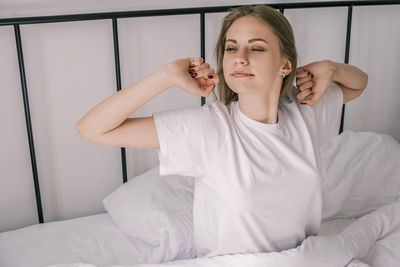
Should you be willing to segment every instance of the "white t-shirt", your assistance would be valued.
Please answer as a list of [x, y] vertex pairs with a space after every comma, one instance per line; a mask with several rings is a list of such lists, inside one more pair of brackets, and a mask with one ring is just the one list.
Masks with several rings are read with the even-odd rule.
[[308, 236], [318, 233], [321, 220], [321, 201], [319, 151], [320, 144], [329, 138], [338, 134], [340, 124], [343, 95], [337, 84], [332, 83], [323, 97], [313, 106], [299, 104], [295, 97], [295, 87], [288, 96], [280, 101], [278, 107], [278, 122], [274, 124], [264, 124], [248, 117], [240, 111], [237, 100], [228, 105], [218, 101], [200, 107], [186, 108], [154, 113], [160, 146], [158, 153], [160, 164], [160, 175], [178, 174], [195, 177], [193, 216], [193, 232], [194, 244], [199, 257], [208, 257], [225, 254], [248, 253], [279, 251], [296, 247]]

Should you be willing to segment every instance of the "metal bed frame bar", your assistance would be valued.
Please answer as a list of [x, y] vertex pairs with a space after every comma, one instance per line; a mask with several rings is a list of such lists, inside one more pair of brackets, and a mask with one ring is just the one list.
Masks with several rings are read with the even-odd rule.
[[[12, 18], [0, 19], [0, 26], [14, 26], [16, 44], [24, 106], [26, 125], [30, 151], [32, 171], [33, 176], [39, 224], [44, 222], [37, 166], [29, 103], [21, 38], [20, 29], [20, 25], [29, 24], [38, 24], [59, 22], [112, 19], [114, 49], [115, 69], [116, 73], [117, 91], [121, 90], [121, 79], [118, 36], [117, 18], [123, 18], [156, 16], [200, 14], [200, 27], [201, 57], [205, 59], [205, 14], [210, 13], [227, 12], [229, 9], [239, 7], [239, 5], [234, 6], [199, 7], [191, 8], [131, 11], [115, 12], [96, 13], [30, 17]], [[344, 63], [348, 64], [350, 43], [352, 15], [353, 6], [386, 5], [391, 5], [400, 4], [399, 0], [393, 0], [389, 1], [342, 1], [320, 2], [294, 3], [262, 4], [267, 5], [279, 10], [283, 14], [285, 9], [317, 8], [330, 7], [340, 7], [347, 6], [348, 10], [345, 57]], [[125, 148], [121, 148], [121, 156], [123, 179], [123, 183], [127, 182], [126, 152]], [[343, 131], [343, 125], [345, 106], [343, 104], [340, 129], [339, 134]], [[205, 97], [201, 97], [201, 105], [205, 105]]]

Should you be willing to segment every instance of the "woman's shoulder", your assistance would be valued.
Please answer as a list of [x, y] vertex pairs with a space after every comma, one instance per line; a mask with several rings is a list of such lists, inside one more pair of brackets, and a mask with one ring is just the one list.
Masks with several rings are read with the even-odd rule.
[[223, 101], [217, 100], [214, 101], [206, 104], [201, 107], [204, 112], [204, 115], [210, 119], [211, 120], [218, 121], [219, 125], [226, 124], [230, 124], [232, 120], [232, 114], [231, 103], [226, 105]]
[[179, 108], [161, 112], [157, 112], [157, 115], [160, 116], [159, 114], [167, 116], [177, 117], [184, 118], [193, 122], [198, 121], [216, 120], [226, 117], [220, 115], [225, 114], [229, 114], [228, 108], [223, 102], [219, 101], [213, 101], [201, 106], [194, 106]]
[[217, 100], [213, 101], [211, 101], [204, 105], [203, 107], [207, 106], [211, 106], [215, 108], [222, 109], [227, 107], [229, 105], [226, 105], [223, 101]]
[[229, 114], [230, 104], [227, 105], [223, 102], [219, 100], [214, 100], [216, 101], [210, 102], [202, 106], [203, 109], [208, 110], [211, 112], [219, 113], [222, 112], [228, 112]]

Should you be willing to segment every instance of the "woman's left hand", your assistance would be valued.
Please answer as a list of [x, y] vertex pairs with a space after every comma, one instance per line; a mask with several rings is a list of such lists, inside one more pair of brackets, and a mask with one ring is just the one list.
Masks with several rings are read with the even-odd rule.
[[296, 72], [296, 84], [299, 91], [296, 96], [298, 99], [302, 100], [301, 103], [304, 104], [313, 105], [325, 94], [328, 87], [333, 81], [332, 77], [334, 73], [334, 69], [331, 61], [327, 60], [322, 61], [314, 62], [298, 68]]

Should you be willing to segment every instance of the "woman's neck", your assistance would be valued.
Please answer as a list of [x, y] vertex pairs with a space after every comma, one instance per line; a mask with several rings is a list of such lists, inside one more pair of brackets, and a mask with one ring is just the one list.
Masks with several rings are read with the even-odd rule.
[[278, 112], [279, 94], [275, 94], [271, 92], [269, 95], [260, 97], [259, 95], [252, 94], [238, 95], [238, 104], [241, 112], [250, 118], [259, 122], [267, 124], [276, 124], [278, 121]]

